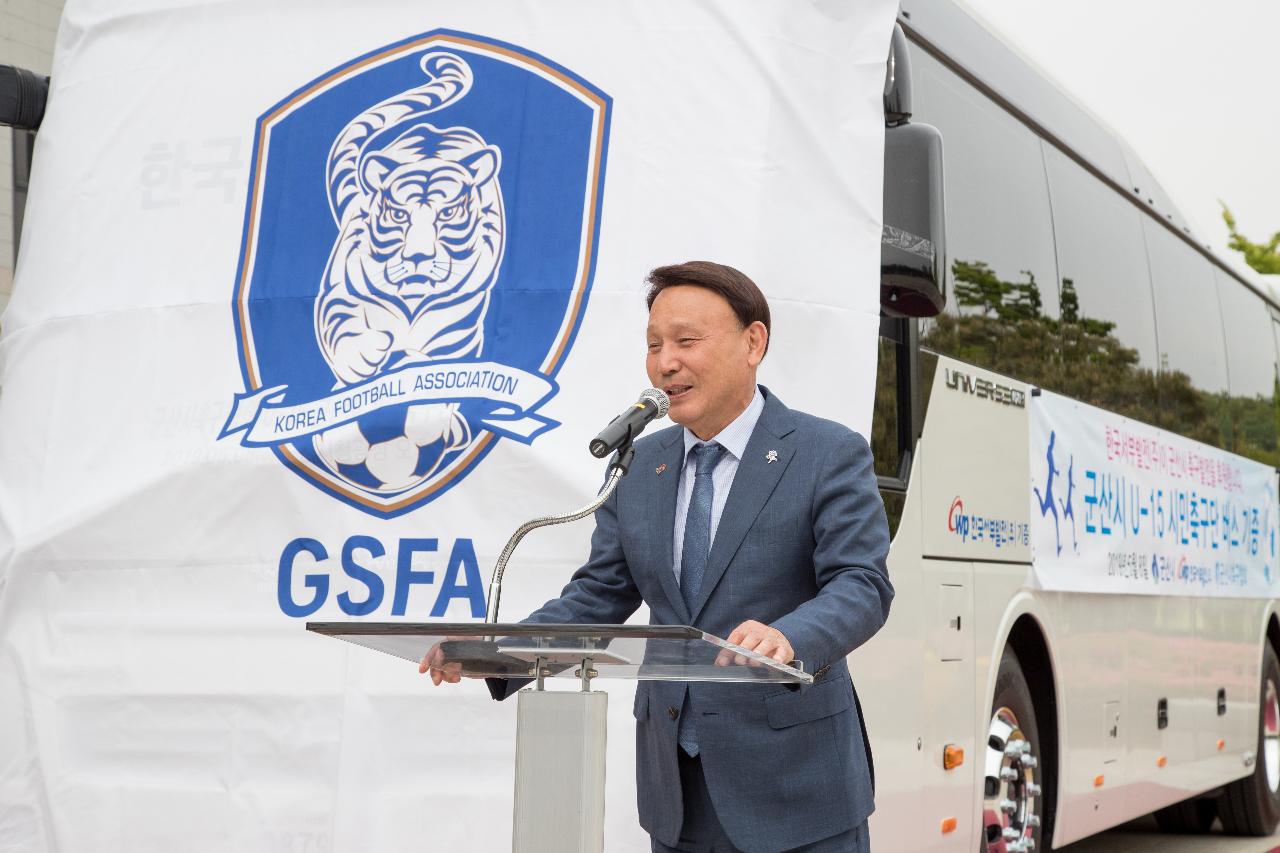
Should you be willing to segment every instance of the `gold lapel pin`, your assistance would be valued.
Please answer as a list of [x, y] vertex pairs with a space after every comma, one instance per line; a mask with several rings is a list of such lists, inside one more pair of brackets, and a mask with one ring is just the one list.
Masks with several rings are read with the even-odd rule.
[[667, 468], [667, 466], [664, 462], [655, 468], [655, 474], [662, 474]]
[[767, 463], [772, 463], [777, 461], [778, 455], [776, 450], [769, 450], [766, 454], [766, 459]]

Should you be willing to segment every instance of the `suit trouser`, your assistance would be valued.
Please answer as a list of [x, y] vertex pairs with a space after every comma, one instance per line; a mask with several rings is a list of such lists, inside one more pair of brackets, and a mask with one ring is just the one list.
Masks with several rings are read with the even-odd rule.
[[[716, 815], [705, 780], [700, 759], [687, 756], [682, 749], [677, 748], [683, 797], [684, 821], [678, 846], [672, 848], [652, 838], [652, 853], [742, 853], [730, 840]], [[778, 853], [870, 853], [868, 825], [864, 822], [850, 831], [805, 846]]]

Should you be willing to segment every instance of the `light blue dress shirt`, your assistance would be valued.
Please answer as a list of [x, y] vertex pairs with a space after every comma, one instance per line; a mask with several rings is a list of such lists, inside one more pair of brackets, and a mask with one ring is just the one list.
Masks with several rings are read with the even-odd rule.
[[[764, 407], [763, 395], [757, 386], [753, 399], [742, 413], [719, 433], [708, 440], [722, 445], [726, 449], [712, 473], [714, 492], [710, 533], [712, 546], [724, 507], [740, 461]], [[691, 448], [703, 441], [686, 427], [683, 432], [684, 442], [684, 462], [681, 468], [675, 515], [673, 545], [675, 578], [680, 579], [685, 525], [688, 508], [694, 486], [696, 467], [689, 454]]]

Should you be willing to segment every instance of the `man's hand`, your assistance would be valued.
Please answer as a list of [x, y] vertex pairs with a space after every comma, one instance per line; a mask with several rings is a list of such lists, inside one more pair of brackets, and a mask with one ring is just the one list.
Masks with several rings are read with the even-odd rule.
[[[752, 620], [747, 620], [734, 629], [726, 639], [731, 643], [771, 658], [783, 664], [790, 664], [794, 658], [794, 652], [787, 638], [778, 630], [762, 623]], [[745, 664], [754, 663], [740, 655], [734, 655], [726, 650], [720, 653], [716, 661], [717, 665], [729, 665], [730, 663]]]
[[439, 686], [442, 682], [457, 683], [461, 680], [461, 663], [454, 661], [447, 661], [443, 652], [440, 647], [441, 643], [437, 643], [430, 648], [421, 661], [419, 669], [420, 673], [426, 673], [430, 670], [430, 677], [434, 686]]

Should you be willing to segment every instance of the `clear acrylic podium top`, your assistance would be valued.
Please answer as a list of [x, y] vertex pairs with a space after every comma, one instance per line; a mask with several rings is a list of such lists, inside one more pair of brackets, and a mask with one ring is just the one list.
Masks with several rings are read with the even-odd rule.
[[691, 627], [679, 626], [447, 623], [308, 622], [306, 630], [337, 638], [418, 664], [430, 652], [433, 666], [447, 667], [466, 677], [534, 678], [541, 660], [543, 678], [582, 679], [582, 663], [587, 662], [590, 678], [677, 681], [701, 681], [803, 684], [812, 682], [812, 676], [796, 666], [783, 664]]

